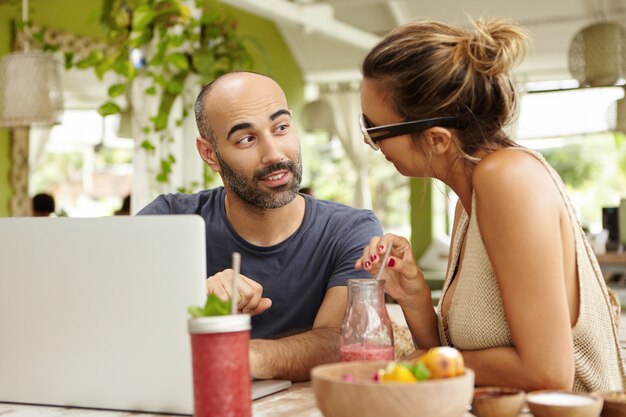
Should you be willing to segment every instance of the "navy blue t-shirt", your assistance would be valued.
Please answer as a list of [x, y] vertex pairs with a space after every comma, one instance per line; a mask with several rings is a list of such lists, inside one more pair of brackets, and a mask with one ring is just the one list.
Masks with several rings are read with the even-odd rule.
[[226, 217], [224, 201], [225, 191], [223, 186], [193, 194], [173, 194], [161, 195], [140, 211], [138, 215], [173, 214], [198, 214], [205, 220], [206, 226], [207, 277], [231, 267], [233, 251], [241, 254], [241, 274], [262, 284], [263, 296], [272, 299], [272, 307], [261, 314], [252, 317], [252, 338], [274, 338], [311, 329], [318, 310], [329, 287], [346, 284], [347, 279], [369, 277], [367, 272], [354, 270], [354, 265], [373, 236], [382, 235], [382, 227], [372, 210], [356, 209], [337, 203], [320, 200], [304, 195], [306, 206], [303, 222], [294, 234], [277, 245], [264, 247], [251, 244], [238, 235]]

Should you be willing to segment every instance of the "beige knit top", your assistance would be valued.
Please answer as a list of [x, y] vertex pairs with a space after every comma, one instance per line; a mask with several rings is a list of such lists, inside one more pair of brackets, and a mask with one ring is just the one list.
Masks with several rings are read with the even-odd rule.
[[[452, 257], [437, 310], [441, 343], [453, 346], [461, 350], [472, 350], [513, 346], [495, 274], [483, 242], [476, 217], [475, 198], [473, 193], [469, 219], [465, 210], [461, 215], [452, 244]], [[574, 230], [580, 298], [580, 304], [578, 321], [572, 329], [574, 348], [575, 376], [573, 392], [585, 392], [615, 390], [622, 391], [626, 383], [626, 370], [619, 341], [617, 324], [602, 273], [579, 224], [560, 177], [538, 153], [520, 148], [534, 156], [543, 164], [551, 175], [565, 202]], [[441, 316], [441, 306], [456, 270], [463, 240], [466, 235], [466, 240], [462, 267], [459, 271], [458, 280], [446, 317]]]

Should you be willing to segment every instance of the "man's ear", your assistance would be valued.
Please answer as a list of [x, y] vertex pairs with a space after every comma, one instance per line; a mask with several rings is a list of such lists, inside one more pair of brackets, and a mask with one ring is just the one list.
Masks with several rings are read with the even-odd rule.
[[209, 141], [199, 136], [196, 139], [196, 146], [199, 153], [202, 159], [212, 170], [216, 172], [220, 172], [221, 170], [215, 154], [215, 150], [212, 144]]
[[427, 140], [433, 154], [436, 155], [442, 155], [446, 153], [452, 144], [452, 139], [450, 130], [440, 127], [434, 127], [429, 129], [425, 132]]

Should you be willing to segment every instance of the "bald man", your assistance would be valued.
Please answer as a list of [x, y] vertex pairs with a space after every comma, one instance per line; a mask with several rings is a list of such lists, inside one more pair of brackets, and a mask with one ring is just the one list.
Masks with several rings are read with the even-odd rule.
[[224, 300], [232, 298], [230, 266], [233, 252], [241, 253], [241, 273], [238, 283], [238, 310], [252, 315], [250, 354], [251, 375], [256, 378], [280, 378], [294, 381], [307, 380], [312, 366], [339, 360], [339, 332], [347, 299], [346, 280], [364, 276], [353, 267], [371, 237], [382, 233], [381, 225], [371, 210], [359, 210], [299, 193], [302, 171], [300, 143], [284, 93], [278, 84], [269, 77], [249, 72], [233, 72], [222, 76], [203, 88], [196, 101], [195, 113], [200, 135], [195, 142], [202, 161], [221, 176], [224, 186], [190, 195], [172, 194], [160, 196], [138, 214], [198, 214], [205, 219], [207, 243], [207, 290]]

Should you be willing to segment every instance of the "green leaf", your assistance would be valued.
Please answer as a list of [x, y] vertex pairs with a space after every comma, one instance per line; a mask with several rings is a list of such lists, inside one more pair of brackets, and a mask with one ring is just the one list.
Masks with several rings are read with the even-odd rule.
[[177, 78], [173, 78], [166, 84], [166, 88], [167, 92], [173, 95], [178, 95], [182, 93], [184, 85], [182, 80], [181, 80]]
[[169, 177], [167, 173], [162, 172], [156, 176], [156, 178], [157, 182], [162, 183], [168, 183], [168, 179]]
[[214, 62], [214, 56], [209, 50], [204, 49], [195, 51], [192, 56], [192, 65], [195, 71], [201, 74], [211, 73], [211, 68]]
[[45, 36], [43, 31], [38, 31], [40, 32], [33, 33], [32, 36], [34, 39], [40, 43], [43, 43], [44, 41], [44, 36]]
[[72, 52], [65, 52], [64, 55], [64, 63], [65, 69], [69, 69], [72, 67], [72, 63], [74, 55]]
[[137, 48], [142, 46], [148, 43], [152, 38], [152, 31], [149, 27], [142, 30], [137, 30], [133, 29], [130, 34], [129, 41], [129, 48]]
[[153, 122], [155, 131], [161, 131], [165, 129], [167, 127], [168, 113], [159, 111], [159, 112], [156, 116], [151, 118], [152, 123]]
[[121, 113], [121, 109], [116, 103], [112, 102], [108, 102], [98, 107], [98, 112], [101, 116], [105, 117], [109, 115]]
[[76, 62], [76, 67], [80, 69], [84, 69], [95, 66], [98, 62], [99, 63], [102, 58], [102, 53], [97, 51], [93, 51], [86, 57]]
[[177, 53], [170, 54], [165, 57], [165, 62], [171, 64], [177, 68], [183, 71], [189, 69], [189, 62], [186, 54], [179, 52]]
[[109, 97], [117, 97], [125, 93], [127, 86], [126, 84], [120, 83], [119, 84], [115, 84], [109, 87], [108, 89], [108, 93]]
[[156, 95], [156, 87], [152, 86], [145, 89], [145, 93], [148, 95]]
[[[155, 151], [156, 149], [156, 148], [152, 142], [146, 139], [141, 143], [141, 148], [142, 148], [147, 151]], [[146, 129], [145, 127], [144, 129]]]
[[142, 132], [145, 134], [149, 134], [150, 132], [150, 128], [146, 126], [147, 127], [143, 127]]
[[203, 316], [209, 316], [230, 315], [230, 300], [224, 301], [220, 300], [214, 293], [208, 295], [203, 311]]
[[202, 317], [204, 314], [204, 309], [200, 307], [196, 306], [189, 306], [188, 309], [188, 313], [194, 318]]
[[163, 53], [156, 53], [149, 61], [147, 66], [154, 67], [162, 66], [165, 60], [165, 54]]
[[148, 5], [141, 5], [135, 9], [133, 13], [132, 23], [133, 31], [141, 31], [149, 25], [151, 24], [156, 14], [152, 7]]
[[172, 170], [170, 161], [165, 159], [161, 159], [161, 167], [162, 173], [168, 174], [171, 173]]

